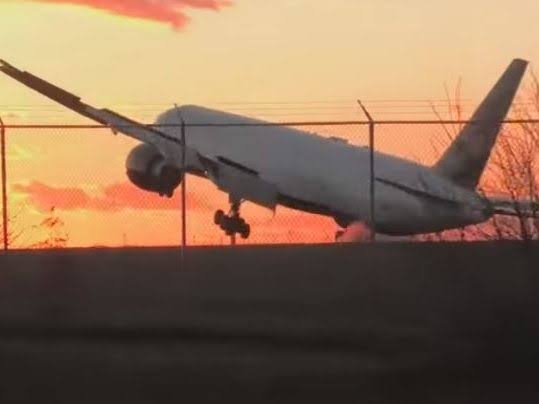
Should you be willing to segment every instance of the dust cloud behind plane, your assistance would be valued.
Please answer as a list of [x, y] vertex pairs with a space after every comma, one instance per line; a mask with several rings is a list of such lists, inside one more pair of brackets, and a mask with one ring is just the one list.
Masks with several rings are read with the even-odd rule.
[[213, 10], [217, 11], [233, 3], [229, 0], [15, 0], [13, 1], [59, 4], [74, 5], [86, 7], [104, 11], [116, 15], [130, 18], [146, 20], [161, 23], [169, 24], [176, 29], [180, 29], [190, 22], [190, 17], [186, 14], [185, 10], [189, 8]]

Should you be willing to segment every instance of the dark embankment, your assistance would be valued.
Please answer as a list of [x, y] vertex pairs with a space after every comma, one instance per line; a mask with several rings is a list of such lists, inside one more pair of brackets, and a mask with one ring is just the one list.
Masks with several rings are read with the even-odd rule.
[[310, 403], [345, 402], [386, 403], [484, 403], [537, 402], [539, 398], [539, 244], [492, 244], [400, 244], [190, 249], [186, 255], [186, 267], [181, 268], [177, 249], [83, 250], [48, 252], [16, 252], [0, 258], [0, 403], [169, 403], [188, 402]]

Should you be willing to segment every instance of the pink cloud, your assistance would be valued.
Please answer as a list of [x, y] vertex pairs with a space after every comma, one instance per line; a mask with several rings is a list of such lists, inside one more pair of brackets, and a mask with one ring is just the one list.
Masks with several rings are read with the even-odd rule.
[[[41, 211], [46, 212], [53, 208], [66, 211], [81, 210], [106, 211], [119, 211], [128, 209], [137, 210], [179, 210], [181, 205], [178, 191], [173, 198], [163, 198], [155, 194], [140, 190], [128, 182], [112, 184], [105, 187], [99, 195], [91, 195], [81, 188], [73, 187], [54, 187], [33, 180], [29, 185], [17, 184], [13, 185], [13, 191], [26, 195], [28, 202]], [[187, 197], [188, 209], [193, 210], [207, 210], [212, 209], [194, 194], [188, 193]]]
[[115, 15], [119, 15], [131, 18], [141, 19], [170, 24], [177, 29], [182, 28], [191, 20], [184, 11], [189, 8], [215, 10], [219, 10], [232, 4], [230, 0], [29, 0], [34, 2], [77, 5], [105, 11]]

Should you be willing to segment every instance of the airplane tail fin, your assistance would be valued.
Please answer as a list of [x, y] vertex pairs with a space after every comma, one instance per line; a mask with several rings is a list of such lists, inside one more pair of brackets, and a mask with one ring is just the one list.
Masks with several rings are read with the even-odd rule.
[[470, 189], [475, 189], [478, 183], [494, 145], [502, 124], [508, 112], [526, 69], [528, 62], [521, 59], [514, 59], [472, 116], [471, 121], [466, 125], [434, 167], [438, 173], [450, 179], [457, 184]]

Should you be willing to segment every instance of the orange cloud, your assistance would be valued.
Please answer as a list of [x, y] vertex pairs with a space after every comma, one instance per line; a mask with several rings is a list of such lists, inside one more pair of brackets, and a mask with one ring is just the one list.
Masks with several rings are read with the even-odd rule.
[[215, 10], [219, 10], [231, 4], [230, 0], [29, 0], [31, 1], [44, 3], [67, 4], [83, 6], [105, 11], [115, 15], [119, 15], [131, 18], [149, 20], [162, 23], [168, 23], [178, 30], [183, 27], [191, 20], [185, 13], [185, 8], [193, 8]]
[[[35, 181], [28, 185], [18, 184], [13, 185], [13, 191], [26, 195], [28, 202], [40, 211], [48, 211], [52, 208], [68, 211], [79, 210], [108, 211], [119, 211], [128, 209], [137, 210], [179, 210], [181, 206], [179, 192], [172, 198], [163, 198], [155, 194], [142, 191], [130, 183], [126, 182], [109, 185], [104, 188], [101, 195], [96, 196], [88, 194], [85, 190], [75, 187], [54, 187]], [[188, 209], [209, 210], [209, 206], [189, 192], [187, 198]]]

